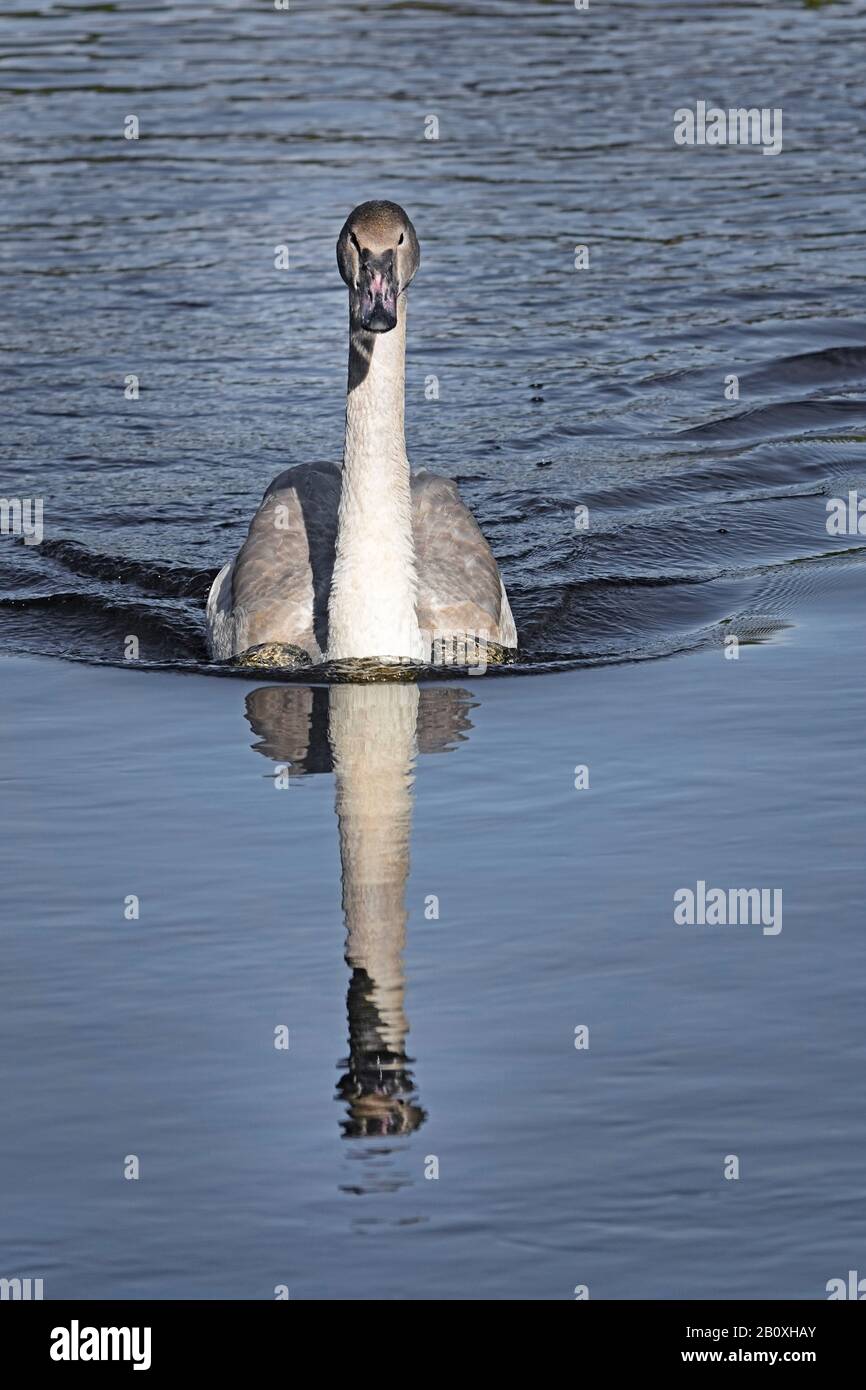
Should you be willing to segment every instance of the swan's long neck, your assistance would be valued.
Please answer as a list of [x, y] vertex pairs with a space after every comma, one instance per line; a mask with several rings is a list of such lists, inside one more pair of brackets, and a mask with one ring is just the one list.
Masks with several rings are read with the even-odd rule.
[[374, 334], [351, 329], [343, 473], [335, 559], [329, 604], [328, 658], [424, 658], [416, 611], [417, 582], [411, 508], [410, 475], [404, 435], [406, 300], [403, 294], [398, 297], [398, 323], [390, 332]]

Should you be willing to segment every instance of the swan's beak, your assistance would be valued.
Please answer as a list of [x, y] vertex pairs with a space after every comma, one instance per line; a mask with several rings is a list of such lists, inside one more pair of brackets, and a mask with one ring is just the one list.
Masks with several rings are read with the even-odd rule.
[[361, 270], [359, 320], [362, 327], [368, 331], [377, 333], [391, 331], [397, 324], [397, 292], [393, 268], [393, 256], [389, 253], [366, 263]]

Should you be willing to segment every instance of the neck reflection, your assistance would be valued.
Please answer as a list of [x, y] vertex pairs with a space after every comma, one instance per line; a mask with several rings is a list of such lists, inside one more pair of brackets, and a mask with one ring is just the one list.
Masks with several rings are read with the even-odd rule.
[[406, 887], [409, 873], [415, 761], [419, 753], [451, 751], [472, 729], [468, 714], [473, 702], [467, 691], [436, 686], [421, 688], [408, 682], [311, 688], [292, 685], [262, 687], [246, 696], [246, 717], [259, 741], [252, 746], [268, 758], [286, 764], [294, 777], [332, 770], [335, 776], [335, 807], [339, 829], [343, 917], [346, 930], [348, 1054], [340, 1063], [336, 1096], [346, 1107], [340, 1128], [344, 1138], [407, 1136], [421, 1126], [427, 1116], [419, 1101], [407, 1046], [409, 1025], [405, 1012]]
[[405, 981], [403, 963], [407, 912], [405, 902], [408, 873], [419, 688], [412, 684], [370, 685], [331, 688], [329, 729], [336, 784], [335, 805], [338, 819], [342, 873], [342, 903], [346, 934], [346, 961], [352, 971], [348, 990], [349, 1054], [337, 1091], [348, 1107], [343, 1136], [388, 1135], [412, 1132], [426, 1116], [417, 1102], [405, 1041], [409, 1030], [404, 1008]]

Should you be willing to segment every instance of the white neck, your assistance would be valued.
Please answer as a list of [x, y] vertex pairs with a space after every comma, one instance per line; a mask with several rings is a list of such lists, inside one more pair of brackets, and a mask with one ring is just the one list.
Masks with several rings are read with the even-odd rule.
[[424, 658], [416, 611], [417, 581], [411, 507], [410, 472], [404, 437], [404, 410], [406, 298], [398, 296], [398, 323], [390, 332], [374, 334], [351, 329], [343, 473], [334, 567], [329, 604], [328, 659], [357, 658]]

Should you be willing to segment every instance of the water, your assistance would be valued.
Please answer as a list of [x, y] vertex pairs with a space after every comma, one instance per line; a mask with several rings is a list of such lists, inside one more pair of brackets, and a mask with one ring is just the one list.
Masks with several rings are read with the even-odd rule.
[[[862, 5], [569, 5], [495, 4], [234, 6], [12, 5], [0, 20], [2, 493], [46, 499], [43, 544], [3, 537], [0, 630], [13, 822], [5, 838], [0, 1170], [5, 1197], [0, 1273], [45, 1277], [47, 1296], [268, 1297], [284, 1282], [296, 1298], [560, 1298], [587, 1282], [593, 1297], [823, 1297], [826, 1281], [863, 1262], [862, 937], [863, 538], [826, 532], [826, 500], [866, 486], [866, 340], [860, 195]], [[522, 637], [514, 679], [439, 672], [435, 683], [361, 687], [213, 679], [203, 644], [203, 600], [213, 574], [237, 549], [266, 483], [289, 463], [340, 455], [346, 307], [332, 244], [350, 206], [379, 195], [407, 206], [424, 254], [410, 300], [407, 424], [411, 460], [458, 478], [499, 559]], [[784, 108], [784, 152], [675, 148], [672, 111], [696, 101]], [[784, 929], [675, 927], [672, 893], [696, 883], [783, 887]], [[119, 670], [128, 634], [140, 637], [142, 670]], [[141, 1160], [139, 1183], [122, 1180], [127, 1154]], [[741, 1158], [739, 1183], [721, 1177], [730, 1153]], [[591, 789], [574, 790], [574, 766], [586, 763]], [[139, 116], [141, 139], [122, 139], [127, 115]], [[586, 243], [591, 268], [574, 270], [574, 246]], [[142, 899], [138, 922], [123, 918], [128, 894]], [[273, 268], [278, 244], [289, 245], [290, 271]], [[578, 1025], [590, 1026], [589, 1051], [573, 1049]]]

